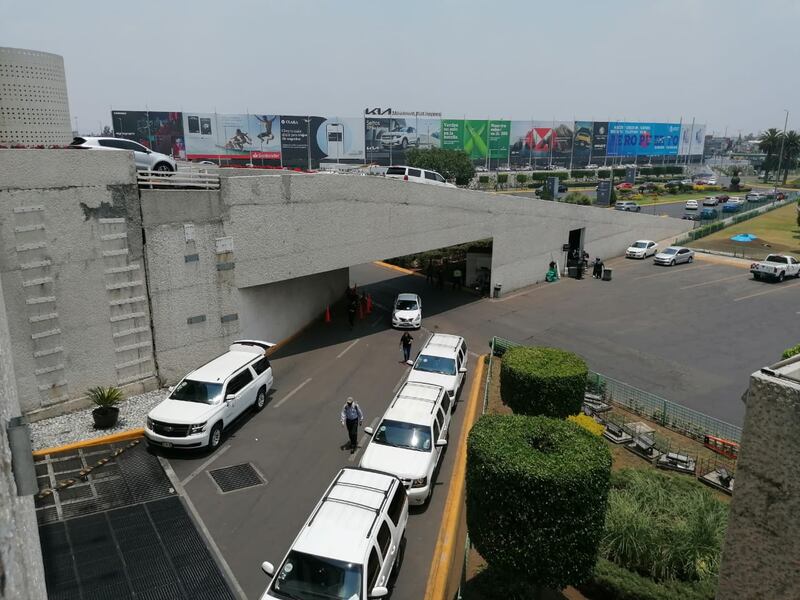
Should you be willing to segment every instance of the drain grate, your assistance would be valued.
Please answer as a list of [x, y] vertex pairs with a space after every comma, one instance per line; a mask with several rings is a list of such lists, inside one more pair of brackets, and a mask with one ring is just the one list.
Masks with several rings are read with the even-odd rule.
[[250, 463], [244, 463], [207, 471], [219, 489], [221, 493], [225, 493], [265, 484], [266, 480], [262, 477]]

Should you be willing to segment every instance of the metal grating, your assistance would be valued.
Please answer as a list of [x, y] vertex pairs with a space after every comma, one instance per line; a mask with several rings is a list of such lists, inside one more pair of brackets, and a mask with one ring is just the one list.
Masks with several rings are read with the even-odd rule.
[[261, 485], [267, 483], [250, 463], [244, 463], [207, 471], [219, 489], [221, 493], [227, 493], [238, 490]]
[[234, 598], [218, 567], [179, 498], [171, 497], [40, 526], [39, 532], [49, 600], [128, 599], [153, 600], [198, 599], [202, 598], [230, 600]]

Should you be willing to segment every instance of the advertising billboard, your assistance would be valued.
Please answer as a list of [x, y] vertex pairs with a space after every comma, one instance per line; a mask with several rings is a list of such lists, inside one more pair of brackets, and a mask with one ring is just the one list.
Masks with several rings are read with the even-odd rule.
[[678, 153], [683, 156], [687, 155], [699, 155], [703, 154], [705, 141], [705, 132], [706, 126], [703, 124], [687, 124], [685, 123], [681, 126], [680, 141]]
[[508, 159], [511, 121], [499, 120], [464, 120], [442, 119], [441, 124], [441, 133], [442, 147], [451, 149], [462, 150], [474, 160], [490, 158], [497, 159]]
[[186, 139], [186, 155], [190, 160], [251, 161], [255, 164], [279, 164], [281, 159], [280, 117], [276, 115], [260, 114], [229, 114], [184, 112], [183, 123]]
[[328, 162], [359, 163], [364, 162], [365, 156], [364, 118], [356, 118], [326, 117], [318, 125], [316, 131], [312, 131], [312, 158], [319, 158]]
[[575, 121], [574, 126], [572, 161], [575, 166], [589, 164], [592, 156], [592, 143], [593, 123], [589, 121]]
[[590, 162], [597, 163], [599, 159], [605, 159], [607, 152], [608, 129], [609, 123], [607, 122], [600, 122], [594, 121], [592, 129], [592, 151], [590, 159]]
[[111, 112], [112, 126], [115, 137], [127, 139], [137, 142], [157, 152], [182, 159], [186, 159], [182, 113], [178, 112], [152, 111], [119, 111], [115, 110]]
[[368, 163], [375, 163], [383, 165], [406, 164], [406, 149], [411, 148], [432, 148], [441, 146], [441, 120], [414, 116], [404, 117], [379, 117], [367, 116], [364, 120], [365, 150], [365, 158]]
[[510, 135], [511, 141], [510, 154], [512, 164], [520, 164], [538, 162], [539, 164], [553, 162], [568, 165], [572, 157], [573, 140], [575, 133], [573, 122], [559, 121], [537, 121], [512, 121], [510, 125]]
[[670, 124], [626, 122], [610, 122], [609, 127], [609, 133], [607, 145], [607, 156], [635, 156], [639, 155], [654, 156], [674, 155], [678, 153], [679, 139], [678, 132], [679, 126]]

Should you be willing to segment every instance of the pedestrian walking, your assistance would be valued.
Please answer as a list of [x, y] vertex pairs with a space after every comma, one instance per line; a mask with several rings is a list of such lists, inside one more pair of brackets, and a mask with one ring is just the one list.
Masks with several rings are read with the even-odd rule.
[[408, 331], [403, 333], [400, 342], [403, 352], [404, 362], [408, 364], [412, 364], [410, 358], [413, 339], [414, 339]]
[[355, 453], [358, 446], [358, 426], [363, 424], [363, 413], [358, 404], [354, 401], [353, 397], [348, 397], [342, 409], [340, 419], [342, 426], [347, 428], [349, 439], [349, 447], [351, 454]]
[[350, 301], [348, 307], [348, 318], [350, 329], [353, 329], [356, 315], [358, 302], [357, 298]]
[[600, 257], [596, 257], [595, 261], [593, 265], [593, 273], [592, 277], [598, 279], [602, 279], [603, 268], [603, 264]]

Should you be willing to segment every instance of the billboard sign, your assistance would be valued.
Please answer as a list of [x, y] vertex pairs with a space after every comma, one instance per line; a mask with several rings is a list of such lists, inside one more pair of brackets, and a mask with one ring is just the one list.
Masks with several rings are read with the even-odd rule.
[[600, 122], [594, 121], [592, 129], [592, 146], [591, 159], [594, 163], [598, 158], [605, 158], [607, 154], [608, 128], [609, 124], [608, 122]]
[[131, 140], [139, 143], [156, 152], [182, 159], [186, 159], [182, 113], [178, 112], [152, 111], [111, 111], [112, 126], [115, 137]]
[[510, 122], [501, 120], [462, 120], [442, 119], [441, 124], [441, 133], [442, 147], [464, 151], [471, 159], [483, 159], [487, 158], [504, 159], [508, 157], [509, 149]]
[[572, 161], [576, 165], [585, 165], [590, 162], [592, 154], [592, 143], [593, 123], [589, 121], [575, 121], [574, 126]]
[[679, 126], [670, 124], [654, 123], [619, 122], [610, 122], [607, 149], [607, 156], [635, 156], [639, 155], [654, 156], [674, 155], [678, 153], [679, 139]]
[[438, 119], [414, 117], [394, 117], [390, 118], [369, 116], [364, 119], [365, 155], [367, 163], [376, 163], [385, 165], [406, 163], [406, 149], [413, 148], [427, 149], [440, 147], [441, 143], [440, 131], [442, 122]]
[[365, 130], [363, 118], [351, 118], [329, 117], [319, 122], [316, 131], [312, 131], [312, 159], [317, 157], [328, 162], [359, 163], [364, 162], [365, 154]]
[[196, 159], [252, 161], [264, 164], [280, 163], [281, 157], [281, 144], [280, 119], [279, 115], [257, 114], [227, 114], [187, 112], [183, 115], [184, 129], [186, 133], [187, 159]]
[[703, 124], [683, 124], [680, 133], [680, 141], [678, 153], [683, 156], [688, 154], [693, 155], [702, 155], [704, 150], [705, 140], [705, 134], [706, 126]]

